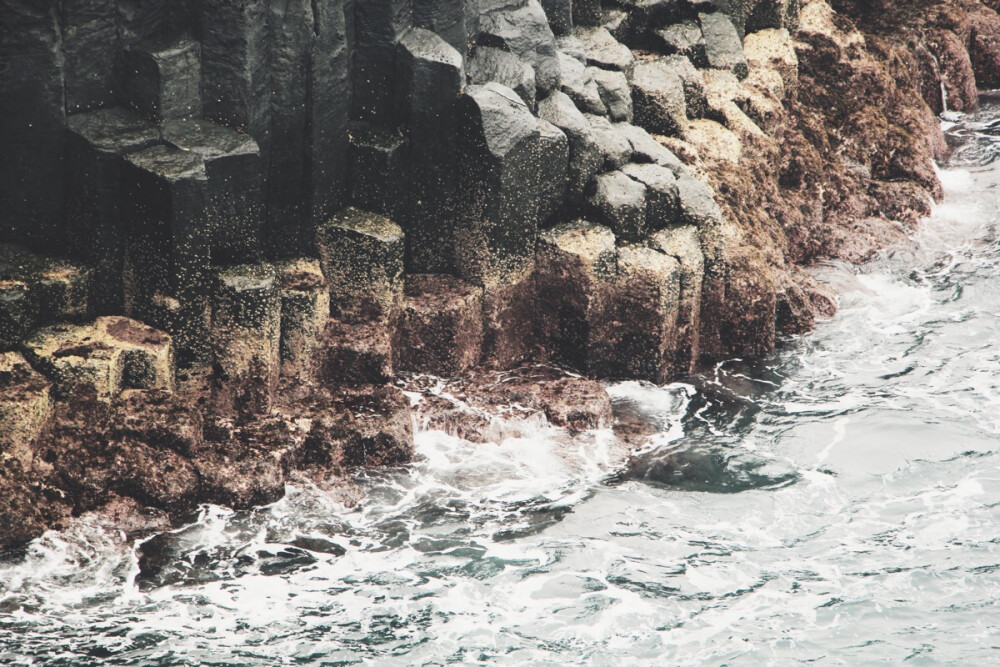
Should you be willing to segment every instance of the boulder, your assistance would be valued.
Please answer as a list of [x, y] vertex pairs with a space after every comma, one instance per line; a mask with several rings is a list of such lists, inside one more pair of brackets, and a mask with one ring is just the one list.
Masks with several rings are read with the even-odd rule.
[[681, 220], [686, 224], [702, 227], [709, 227], [717, 225], [722, 221], [722, 213], [715, 199], [713, 190], [688, 172], [678, 174], [677, 178], [678, 200]]
[[603, 26], [593, 28], [578, 28], [575, 33], [582, 43], [585, 56], [589, 65], [606, 69], [619, 71], [629, 74], [634, 64], [635, 59], [629, 48], [619, 42]]
[[694, 118], [703, 116], [706, 109], [705, 82], [701, 71], [697, 70], [686, 56], [679, 55], [663, 57], [663, 62], [677, 73], [683, 84], [685, 95], [687, 116]]
[[587, 120], [591, 127], [591, 132], [602, 158], [602, 168], [610, 170], [618, 169], [633, 159], [632, 143], [619, 130], [618, 124], [613, 124], [604, 116], [586, 115]]
[[465, 71], [461, 53], [438, 35], [422, 28], [413, 28], [400, 39], [396, 58], [395, 97], [396, 118], [399, 122], [418, 128], [440, 128], [446, 117], [445, 112], [458, 99], [465, 85]]
[[580, 61], [560, 52], [558, 56], [562, 73], [562, 81], [561, 88], [574, 102], [577, 107], [583, 111], [592, 114], [605, 115], [607, 110], [601, 98], [596, 82], [588, 75], [586, 67]]
[[654, 133], [675, 136], [680, 134], [687, 119], [687, 99], [684, 83], [678, 72], [663, 60], [641, 62], [636, 66], [631, 78], [633, 104], [636, 124]]
[[676, 224], [679, 220], [678, 191], [676, 180], [673, 172], [669, 169], [656, 164], [638, 164], [634, 163], [625, 166], [620, 170], [626, 175], [646, 187], [646, 220], [650, 229], [659, 229]]
[[544, 96], [559, 86], [561, 75], [555, 47], [555, 38], [542, 7], [537, 0], [528, 0], [518, 3], [501, 3], [481, 14], [479, 24], [479, 44], [503, 48], [529, 63], [534, 68], [539, 96]]
[[100, 317], [90, 324], [62, 324], [40, 329], [24, 342], [22, 348], [26, 359], [52, 382], [54, 398], [66, 400], [89, 396], [108, 403], [126, 388], [172, 390], [175, 383], [174, 349], [171, 337], [165, 333], [130, 319], [118, 316]]
[[686, 57], [697, 67], [704, 68], [708, 66], [705, 40], [700, 25], [696, 22], [691, 20], [673, 24], [656, 31], [656, 34], [661, 50], [668, 55], [674, 54]]
[[590, 125], [585, 117], [576, 107], [568, 96], [560, 92], [555, 92], [539, 104], [539, 117], [549, 122], [566, 134], [569, 145], [568, 182], [567, 194], [572, 201], [580, 201], [589, 182], [600, 169], [602, 158]]
[[412, 15], [413, 25], [437, 34], [452, 47], [461, 54], [465, 54], [467, 47], [467, 27], [464, 3], [451, 0], [412, 0]]
[[536, 109], [536, 89], [535, 72], [532, 66], [515, 55], [500, 48], [487, 46], [477, 46], [468, 63], [469, 82], [474, 85], [484, 85], [491, 82], [496, 82], [514, 90], [530, 108]]
[[616, 126], [618, 133], [625, 137], [632, 144], [633, 158], [636, 162], [657, 164], [668, 168], [676, 173], [683, 166], [681, 162], [672, 151], [641, 127], [626, 123], [621, 123]]

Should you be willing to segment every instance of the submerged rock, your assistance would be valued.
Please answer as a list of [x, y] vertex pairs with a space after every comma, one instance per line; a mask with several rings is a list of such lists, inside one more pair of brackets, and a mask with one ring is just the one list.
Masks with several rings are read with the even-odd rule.
[[757, 489], [775, 489], [794, 483], [799, 476], [794, 466], [749, 452], [725, 447], [694, 444], [689, 446], [672, 446], [639, 455], [630, 460], [624, 477], [686, 491], [717, 493], [735, 493]]

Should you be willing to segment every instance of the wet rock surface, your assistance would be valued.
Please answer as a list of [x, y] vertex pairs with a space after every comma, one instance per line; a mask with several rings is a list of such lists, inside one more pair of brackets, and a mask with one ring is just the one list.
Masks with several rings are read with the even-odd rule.
[[[826, 260], [862, 261], [904, 236], [942, 192], [932, 161], [948, 152], [935, 113], [975, 108], [979, 90], [1000, 85], [1000, 20], [995, 2], [972, 0], [608, 0], [374, 0], [102, 3], [0, 3], [0, 130], [0, 346], [0, 489], [0, 544], [19, 544], [70, 515], [101, 508], [138, 534], [207, 501], [244, 508], [278, 499], [290, 474], [336, 477], [353, 466], [404, 464], [412, 454], [411, 410], [394, 381], [421, 395], [417, 420], [480, 441], [510, 405], [572, 431], [605, 427], [611, 419], [606, 395], [598, 383], [531, 363], [547, 360], [596, 377], [664, 382], [717, 359], [766, 355], [780, 335], [800, 333], [831, 313], [836, 299], [802, 267]], [[752, 488], [786, 478], [771, 463], [695, 447], [635, 462], [634, 477], [687, 487]], [[247, 567], [276, 572], [301, 554], [245, 554]], [[455, 377], [433, 392], [410, 372]]]

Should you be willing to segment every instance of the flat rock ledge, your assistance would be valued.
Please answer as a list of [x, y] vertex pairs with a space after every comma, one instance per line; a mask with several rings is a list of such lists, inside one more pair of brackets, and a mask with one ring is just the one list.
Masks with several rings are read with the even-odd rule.
[[[133, 535], [176, 524], [201, 502], [245, 508], [278, 500], [288, 480], [307, 478], [348, 498], [351, 469], [410, 462], [415, 429], [436, 428], [474, 442], [494, 441], [543, 422], [573, 435], [611, 427], [626, 448], [643, 442], [643, 429], [615, 415], [601, 381], [623, 379], [665, 383], [720, 359], [766, 355], [780, 336], [802, 333], [836, 310], [836, 294], [808, 268], [824, 260], [860, 262], [904, 238], [942, 193], [933, 162], [949, 153], [937, 113], [974, 109], [980, 90], [1000, 88], [1000, 18], [995, 0], [377, 0], [196, 2], [110, 0], [98, 3], [0, 3], [0, 58], [16, 62], [1, 78], [0, 147], [0, 518], [0, 548], [15, 548], [82, 513], [100, 510]], [[636, 461], [633, 474], [653, 480], [675, 476], [681, 460]], [[733, 490], [784, 478], [748, 459]], [[711, 469], [726, 455], [710, 451], [700, 458]]]

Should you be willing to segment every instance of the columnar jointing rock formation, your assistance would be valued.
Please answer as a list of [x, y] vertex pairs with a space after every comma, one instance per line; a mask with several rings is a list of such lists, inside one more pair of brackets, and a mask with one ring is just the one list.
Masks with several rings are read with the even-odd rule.
[[[931, 161], [946, 150], [934, 112], [974, 107], [978, 88], [1000, 86], [1000, 17], [980, 0], [688, 0], [0, 0], [0, 488], [0, 541], [20, 543], [75, 512], [142, 505], [178, 513], [203, 500], [244, 506], [276, 499], [293, 469], [326, 475], [342, 466], [402, 463], [412, 454], [410, 407], [397, 385], [400, 372], [454, 376], [545, 361], [597, 377], [663, 381], [692, 371], [700, 361], [769, 352], [778, 333], [802, 331], [833, 308], [833, 298], [800, 267], [821, 256], [860, 260], [901, 235], [941, 193]], [[608, 404], [597, 385], [552, 376], [546, 382], [582, 407], [574, 413], [542, 389], [522, 391], [552, 420], [575, 428], [605, 423]]]

